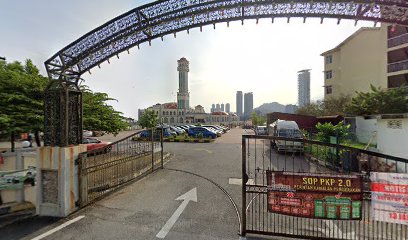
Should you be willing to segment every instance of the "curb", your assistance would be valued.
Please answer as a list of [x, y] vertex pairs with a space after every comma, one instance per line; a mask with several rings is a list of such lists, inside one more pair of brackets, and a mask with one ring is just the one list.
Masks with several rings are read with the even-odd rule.
[[5, 206], [0, 206], [0, 228], [4, 227], [13, 223], [16, 222], [35, 216], [36, 212], [36, 209], [34, 205], [30, 202], [25, 202], [21, 203], [17, 203], [5, 204]]
[[22, 203], [16, 203], [4, 204], [2, 207], [0, 204], [0, 217], [17, 212], [26, 210], [35, 209], [35, 206], [30, 202], [24, 202]]

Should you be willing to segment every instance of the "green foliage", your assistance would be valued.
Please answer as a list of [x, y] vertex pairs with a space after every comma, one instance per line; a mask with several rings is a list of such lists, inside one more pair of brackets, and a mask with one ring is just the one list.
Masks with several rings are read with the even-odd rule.
[[337, 155], [336, 152], [337, 150], [333, 148], [329, 147], [324, 147], [317, 145], [306, 145], [304, 149], [305, 153], [307, 153], [319, 160], [325, 162], [325, 164], [335, 165], [335, 166], [340, 164], [340, 158], [338, 157], [341, 153], [342, 155], [342, 150], [339, 151], [339, 155]]
[[408, 112], [408, 88], [404, 86], [397, 88], [387, 89], [383, 89], [380, 87], [377, 88], [371, 85], [371, 92], [363, 93], [365, 92], [357, 92], [357, 96], [353, 98], [351, 103], [348, 109], [351, 114], [356, 115], [370, 115], [379, 114], [404, 113]]
[[128, 128], [128, 124], [125, 119], [122, 115], [122, 113], [117, 111], [110, 105], [106, 102], [112, 101], [116, 101], [115, 99], [111, 98], [106, 93], [92, 92], [87, 86], [83, 85], [80, 87], [83, 95], [83, 123], [84, 129], [95, 131], [104, 131], [108, 133], [116, 134], [120, 131]]
[[324, 111], [323, 109], [323, 105], [322, 101], [316, 101], [316, 102], [308, 104], [304, 106], [297, 109], [296, 114], [311, 116], [322, 116]]
[[48, 83], [48, 79], [40, 75], [37, 67], [33, 64], [31, 60], [27, 60], [23, 66], [20, 62], [7, 63], [4, 61], [0, 61], [0, 134], [4, 135], [12, 133], [19, 133], [33, 131], [41, 131], [43, 128], [43, 91]]
[[[32, 131], [42, 131], [44, 123], [43, 108], [44, 91], [49, 83], [48, 78], [41, 76], [37, 67], [33, 64], [31, 60], [27, 60], [23, 66], [20, 62], [7, 63], [0, 60], [0, 134], [20, 133]], [[84, 129], [96, 131], [104, 131], [115, 134], [129, 126], [119, 112], [115, 111], [112, 106], [108, 105], [107, 102], [115, 99], [110, 98], [106, 93], [94, 93], [86, 86], [80, 86], [83, 93], [83, 117]]]
[[251, 113], [251, 118], [253, 126], [257, 126], [264, 125], [266, 121], [266, 118], [262, 116], [258, 115], [257, 114], [255, 111]]
[[316, 130], [317, 128], [318, 132], [316, 136], [317, 140], [324, 142], [330, 143], [330, 138], [331, 136], [338, 137], [339, 144], [340, 143], [344, 141], [344, 140], [349, 134], [350, 125], [344, 125], [343, 121], [338, 124], [334, 126], [330, 123], [323, 123], [325, 124], [318, 123], [316, 126]]
[[343, 115], [343, 116], [347, 115], [347, 108], [351, 101], [351, 97], [347, 95], [342, 95], [336, 98], [332, 97], [331, 97], [311, 103], [300, 108], [295, 112], [298, 114], [312, 116], [324, 116], [339, 115]]
[[203, 137], [203, 133], [201, 132], [197, 134], [197, 137], [200, 139], [204, 138]]
[[139, 125], [143, 127], [144, 128], [151, 128], [156, 126], [157, 124], [157, 116], [156, 112], [151, 109], [146, 109], [146, 110], [143, 114], [143, 115], [139, 117]]

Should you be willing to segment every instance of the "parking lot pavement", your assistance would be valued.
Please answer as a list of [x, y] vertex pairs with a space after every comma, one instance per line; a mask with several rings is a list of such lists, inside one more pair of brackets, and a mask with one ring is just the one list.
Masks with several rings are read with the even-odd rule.
[[[251, 134], [250, 130], [233, 129], [212, 143], [164, 143], [165, 150], [172, 153], [172, 159], [165, 165], [165, 169], [157, 171], [136, 182], [131, 184], [95, 203], [82, 209], [66, 219], [34, 218], [26, 220], [22, 223], [10, 225], [4, 229], [0, 229], [0, 239], [25, 239], [30, 240], [53, 239], [173, 239], [216, 240], [220, 239], [235, 240], [240, 239], [239, 235], [240, 223], [239, 214], [241, 203], [241, 187], [239, 183], [241, 176], [241, 144], [242, 134]], [[247, 240], [266, 239], [257, 237], [248, 237]], [[238, 179], [238, 183], [234, 184], [230, 179]]]
[[[0, 236], [7, 236], [7, 239], [139, 239], [194, 239], [202, 240], [231, 239], [239, 239], [239, 219], [234, 204], [240, 206], [241, 186], [229, 184], [229, 177], [239, 178], [241, 157], [240, 142], [243, 129], [233, 129], [213, 143], [165, 143], [165, 150], [173, 153], [173, 157], [166, 165], [164, 170], [160, 170], [134, 183], [79, 211], [66, 219], [50, 221], [41, 218], [44, 224], [36, 224], [37, 219], [27, 220], [23, 224], [6, 226], [6, 229], [0, 229]], [[194, 188], [196, 192], [197, 202], [189, 195]], [[226, 192], [230, 194], [231, 199], [224, 193]]]

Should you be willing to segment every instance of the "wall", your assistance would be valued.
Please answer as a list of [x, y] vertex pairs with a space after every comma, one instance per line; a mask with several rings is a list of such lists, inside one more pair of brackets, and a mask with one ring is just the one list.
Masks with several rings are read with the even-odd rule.
[[[391, 155], [408, 159], [408, 118], [402, 118], [398, 119], [379, 119], [377, 125], [378, 123], [378, 136], [377, 147], [380, 151], [382, 153], [389, 155]], [[398, 125], [394, 124], [398, 122]]]
[[360, 91], [365, 92], [370, 91], [370, 84], [387, 88], [387, 27], [380, 28], [364, 28], [359, 30], [342, 43], [337, 49], [330, 53], [328, 52], [323, 55], [333, 55], [333, 63], [325, 65], [325, 71], [329, 70], [333, 70], [333, 78], [325, 81], [325, 86], [333, 86], [333, 90], [332, 94], [325, 95], [325, 97], [337, 97], [342, 94], [355, 96], [355, 91]]
[[[7, 152], [2, 154], [3, 158], [3, 162], [0, 165], [0, 171], [12, 171], [26, 169], [30, 167], [36, 167], [36, 152], [31, 149], [17, 149], [16, 152]], [[21, 202], [25, 201], [30, 202], [35, 205], [37, 204], [36, 197], [37, 183], [35, 186], [25, 185], [23, 191], [19, 190], [0, 190], [1, 197], [4, 204], [10, 203]]]
[[357, 140], [358, 142], [368, 144], [371, 138], [372, 140], [370, 144], [372, 145], [376, 145], [377, 143], [377, 139], [378, 137], [376, 132], [378, 132], [377, 119], [365, 119], [362, 117], [356, 117], [356, 134]]
[[37, 153], [36, 165], [37, 171], [37, 182], [39, 187], [37, 189], [37, 214], [44, 216], [49, 216], [64, 217], [77, 210], [76, 202], [79, 198], [78, 177], [78, 167], [75, 163], [75, 160], [78, 159], [79, 154], [86, 151], [86, 145], [77, 145], [79, 146], [59, 147], [49, 147], [49, 146], [38, 148]]

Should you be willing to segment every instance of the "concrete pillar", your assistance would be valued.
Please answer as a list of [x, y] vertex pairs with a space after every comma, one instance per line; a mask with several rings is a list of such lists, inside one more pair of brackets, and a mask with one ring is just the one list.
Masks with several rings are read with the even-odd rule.
[[[16, 149], [16, 160], [15, 164], [16, 168], [15, 170], [23, 170], [24, 168], [24, 160], [23, 156], [22, 151], [18, 149], [17, 151]], [[24, 185], [25, 184], [20, 184], [22, 185], [21, 189], [16, 190], [15, 193], [15, 198], [17, 203], [21, 203], [25, 201], [24, 190], [25, 190]]]
[[79, 189], [78, 185], [79, 181], [78, 170], [74, 160], [78, 159], [79, 154], [86, 151], [86, 145], [75, 145], [77, 146], [61, 147], [52, 147], [48, 146], [39, 148], [37, 151], [37, 159], [36, 163], [37, 173], [37, 181], [38, 185], [37, 192], [37, 214], [44, 216], [66, 217], [77, 209], [76, 202], [79, 198]]

